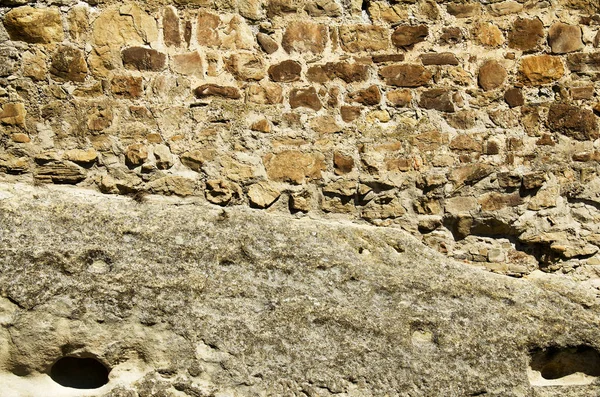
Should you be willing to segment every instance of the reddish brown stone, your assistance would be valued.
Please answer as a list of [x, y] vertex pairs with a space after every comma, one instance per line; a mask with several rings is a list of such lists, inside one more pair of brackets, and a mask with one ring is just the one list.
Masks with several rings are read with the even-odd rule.
[[277, 82], [291, 82], [300, 80], [302, 68], [301, 64], [295, 61], [291, 60], [287, 60], [277, 64], [270, 66], [268, 70], [268, 74], [271, 80]]
[[221, 44], [218, 32], [218, 28], [221, 22], [219, 16], [205, 11], [200, 11], [198, 15], [197, 22], [197, 38], [198, 44], [208, 46], [217, 46]]
[[443, 29], [442, 32], [443, 32], [440, 38], [440, 42], [446, 44], [456, 44], [461, 42], [465, 39], [461, 29], [457, 27], [449, 27]]
[[256, 37], [257, 37], [257, 41], [261, 47], [267, 54], [271, 54], [275, 52], [279, 49], [279, 45], [277, 43], [273, 38], [266, 34], [262, 33], [258, 33]]
[[524, 105], [524, 98], [521, 89], [517, 88], [510, 88], [505, 92], [504, 99], [509, 106], [511, 108], [520, 106]]
[[423, 65], [459, 65], [459, 61], [453, 53], [447, 52], [442, 53], [429, 53], [420, 55]]
[[82, 51], [76, 48], [64, 45], [60, 45], [52, 57], [52, 61], [50, 69], [50, 73], [57, 79], [61, 81], [84, 82], [88, 72], [88, 68]]
[[379, 74], [385, 81], [389, 85], [404, 87], [416, 87], [426, 85], [429, 83], [432, 77], [432, 73], [421, 65], [405, 64], [394, 65], [386, 66], [380, 69]]
[[198, 87], [194, 90], [194, 93], [197, 98], [203, 98], [213, 96], [221, 97], [229, 99], [238, 99], [241, 97], [238, 89], [234, 87], [230, 87], [222, 86], [214, 84], [205, 84]]
[[338, 175], [346, 174], [352, 171], [354, 167], [354, 161], [352, 157], [336, 151], [334, 154], [334, 165], [335, 173]]
[[290, 91], [289, 102], [292, 109], [300, 107], [305, 107], [317, 111], [321, 109], [322, 105], [316, 91], [314, 87], [310, 87], [306, 88], [295, 88]]
[[410, 103], [412, 99], [412, 95], [410, 90], [406, 89], [401, 89], [403, 90], [398, 90], [388, 91], [386, 95], [387, 100], [389, 101], [392, 106], [399, 107], [407, 107]]
[[406, 47], [410, 47], [417, 43], [425, 41], [425, 40], [429, 33], [428, 28], [426, 25], [411, 26], [407, 25], [403, 25], [396, 28], [392, 35], [391, 39], [393, 44], [397, 47], [402, 48]]
[[166, 66], [166, 54], [158, 52], [157, 50], [143, 47], [132, 47], [124, 49], [121, 53], [124, 66], [142, 71], [162, 71]]
[[479, 3], [449, 3], [447, 6], [447, 12], [452, 15], [458, 18], [465, 18], [470, 17], [476, 15], [480, 13], [481, 7]]
[[555, 132], [559, 132], [574, 139], [581, 141], [597, 139], [600, 135], [598, 131], [598, 127], [596, 117], [591, 109], [581, 109], [578, 107], [559, 103], [555, 103], [550, 106], [548, 117], [548, 126], [551, 131]]
[[371, 106], [378, 105], [381, 101], [381, 93], [379, 89], [375, 84], [365, 89], [356, 91], [352, 93], [348, 94], [348, 100], [354, 102], [360, 103], [364, 105]]
[[124, 75], [120, 76], [114, 76], [111, 81], [111, 90], [116, 96], [126, 98], [138, 98], [142, 95], [143, 91], [143, 80], [141, 76], [129, 76]]
[[404, 61], [406, 55], [402, 54], [384, 54], [382, 55], [376, 55], [372, 56], [372, 60], [375, 64], [376, 63], [401, 62]]
[[543, 23], [538, 18], [529, 19], [517, 18], [514, 23], [512, 29], [508, 35], [508, 44], [510, 48], [512, 48], [527, 52], [530, 51], [534, 51], [538, 49], [544, 34]]
[[455, 137], [450, 143], [449, 148], [453, 150], [466, 151], [477, 152], [481, 152], [483, 149], [482, 143], [465, 134], [462, 134]]
[[330, 62], [324, 65], [317, 65], [310, 67], [306, 74], [309, 81], [323, 83], [327, 81], [339, 78], [348, 83], [361, 81], [365, 81], [368, 77], [368, 66], [363, 64], [343, 62]]
[[167, 46], [181, 46], [181, 36], [180, 32], [179, 19], [177, 15], [176, 10], [171, 7], [166, 7], [163, 12], [163, 23], [164, 41]]
[[569, 90], [572, 99], [576, 100], [585, 99], [590, 99], [593, 97], [594, 93], [594, 87], [593, 85], [590, 85], [586, 86], [580, 86], [570, 87]]
[[343, 121], [348, 123], [352, 122], [361, 116], [361, 108], [357, 106], [342, 106], [340, 109], [340, 113]]
[[478, 81], [480, 86], [486, 91], [492, 90], [501, 87], [504, 83], [507, 77], [507, 73], [503, 66], [496, 61], [492, 60], [488, 60], [481, 66], [479, 70]]
[[579, 26], [565, 24], [558, 21], [557, 23], [553, 24], [549, 30], [548, 39], [549, 44], [553, 53], [558, 54], [562, 54], [579, 50], [583, 47], [582, 36], [582, 32]]
[[421, 95], [419, 105], [420, 106], [426, 109], [433, 109], [445, 112], [454, 112], [455, 110], [454, 105], [451, 99], [451, 92], [447, 90], [443, 89], [433, 89], [422, 92]]
[[327, 42], [327, 29], [325, 25], [309, 22], [293, 21], [288, 24], [282, 39], [282, 45], [285, 51], [289, 53], [296, 52], [311, 52], [317, 54], [323, 52], [324, 49]]
[[569, 54], [567, 57], [567, 65], [572, 72], [581, 72], [600, 71], [600, 52], [594, 52], [592, 53], [581, 53]]

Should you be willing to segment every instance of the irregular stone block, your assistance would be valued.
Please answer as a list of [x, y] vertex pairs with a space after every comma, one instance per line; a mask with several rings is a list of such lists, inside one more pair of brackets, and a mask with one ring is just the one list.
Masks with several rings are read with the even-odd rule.
[[241, 96], [238, 89], [236, 87], [232, 87], [222, 86], [214, 84], [205, 84], [198, 87], [194, 90], [194, 93], [197, 98], [202, 98], [214, 96], [221, 97], [228, 99], [239, 99]]
[[141, 76], [118, 75], [111, 78], [111, 89], [112, 93], [119, 97], [128, 98], [138, 98], [142, 96], [143, 90], [143, 80]]
[[174, 72], [185, 75], [189, 75], [198, 77], [202, 77], [204, 72], [203, 67], [203, 63], [202, 58], [197, 51], [187, 53], [174, 55], [171, 58], [171, 68]]
[[392, 106], [399, 107], [408, 107], [412, 100], [412, 95], [409, 89], [404, 89], [402, 90], [395, 90], [386, 92], [386, 97], [388, 101]]
[[491, 23], [486, 22], [482, 22], [477, 25], [474, 30], [475, 35], [480, 43], [486, 46], [497, 47], [502, 45], [505, 41], [504, 37], [501, 30], [495, 25]]
[[277, 43], [273, 38], [266, 34], [262, 33], [257, 33], [256, 37], [258, 42], [261, 47], [267, 54], [271, 54], [275, 52], [279, 49], [279, 45]]
[[354, 166], [354, 160], [352, 156], [346, 155], [340, 152], [336, 151], [334, 154], [334, 167], [336, 175], [341, 175], [349, 173], [353, 170]]
[[86, 175], [84, 169], [71, 162], [50, 161], [42, 165], [37, 166], [34, 172], [34, 178], [38, 181], [44, 183], [67, 184], [76, 184], [86, 179]]
[[507, 73], [504, 67], [498, 62], [494, 60], [489, 60], [484, 62], [479, 69], [478, 80], [480, 86], [486, 91], [489, 91], [501, 87], [504, 83], [507, 77]]
[[221, 23], [219, 16], [205, 11], [200, 11], [198, 15], [197, 22], [197, 34], [196, 36], [198, 44], [211, 47], [219, 46], [221, 44], [221, 40], [219, 36], [218, 28]]
[[23, 103], [7, 103], [2, 107], [2, 111], [0, 113], [0, 123], [10, 125], [24, 126], [26, 114], [27, 114], [25, 106]]
[[68, 27], [69, 35], [73, 41], [82, 43], [87, 41], [89, 36], [90, 28], [89, 13], [88, 8], [84, 5], [79, 5], [72, 8], [69, 11], [67, 15]]
[[338, 17], [342, 15], [343, 10], [341, 5], [337, 1], [333, 0], [310, 0], [305, 7], [306, 12], [310, 15], [314, 17], [328, 16], [329, 17]]
[[259, 20], [264, 17], [263, 10], [262, 12], [263, 6], [263, 0], [238, 0], [237, 2], [238, 10], [239, 14], [245, 18], [250, 20], [255, 21]]
[[593, 72], [600, 71], [600, 52], [594, 52], [590, 53], [581, 53], [569, 54], [567, 57], [567, 65], [569, 69], [573, 72]]
[[381, 93], [377, 85], [373, 85], [365, 89], [359, 90], [349, 93], [347, 97], [349, 101], [354, 102], [360, 103], [364, 105], [371, 106], [378, 105], [381, 101]]
[[142, 144], [133, 144], [128, 147], [125, 152], [125, 162], [128, 167], [133, 168], [140, 166], [148, 159], [148, 150], [146, 146]]
[[344, 50], [350, 52], [373, 51], [379, 51], [387, 49], [389, 46], [390, 39], [388, 30], [380, 26], [359, 24], [357, 25], [343, 25], [339, 27], [339, 37], [341, 41], [341, 45]]
[[249, 84], [246, 90], [246, 98], [247, 102], [262, 104], [267, 104], [269, 105], [281, 103], [283, 102], [283, 92], [281, 86], [277, 84], [264, 81], [258, 84]]
[[597, 139], [600, 135], [598, 129], [597, 119], [592, 110], [586, 109], [582, 109], [578, 107], [560, 103], [555, 103], [550, 106], [548, 117], [548, 126], [551, 131], [559, 132], [574, 139], [581, 141], [592, 140]]
[[540, 48], [541, 41], [544, 36], [544, 30], [542, 22], [538, 18], [528, 19], [519, 17], [515, 21], [512, 28], [509, 32], [508, 37], [508, 44], [510, 48], [512, 48], [527, 52], [535, 51]]
[[86, 63], [83, 52], [77, 48], [65, 45], [61, 45], [53, 55], [50, 68], [50, 72], [57, 80], [62, 81], [82, 82], [85, 81], [88, 71], [87, 63]]
[[266, 66], [264, 60], [260, 54], [242, 52], [233, 54], [228, 58], [225, 61], [226, 68], [239, 80], [250, 81], [256, 81], [261, 80], [266, 76], [265, 68]]
[[156, 20], [135, 4], [131, 3], [117, 8], [111, 7], [103, 10], [93, 23], [92, 32], [94, 43], [98, 47], [110, 47], [118, 50], [118, 47], [126, 45], [140, 45], [152, 43], [158, 41], [158, 29]]
[[309, 52], [317, 54], [323, 52], [324, 49], [327, 42], [327, 29], [325, 25], [310, 22], [292, 21], [287, 26], [282, 39], [282, 45], [285, 51], [289, 53], [298, 52], [300, 53]]
[[248, 196], [251, 206], [259, 208], [266, 208], [270, 206], [280, 197], [281, 193], [276, 189], [265, 182], [261, 182], [256, 184], [251, 185], [248, 190]]
[[348, 123], [353, 121], [360, 117], [361, 113], [361, 107], [355, 106], [341, 106], [340, 110], [340, 114], [343, 121]]
[[425, 25], [418, 25], [416, 26], [404, 25], [396, 28], [391, 36], [391, 40], [394, 46], [401, 48], [410, 47], [417, 43], [425, 41], [429, 33], [429, 28]]
[[[7, 77], [18, 71], [19, 67], [19, 51], [12, 47], [8, 46], [9, 47], [0, 47], [0, 77]], [[25, 52], [24, 57], [26, 53]]]
[[420, 58], [423, 64], [427, 66], [430, 65], [453, 65], [455, 66], [460, 64], [455, 54], [448, 52], [443, 53], [433, 53], [421, 54]]
[[285, 182], [289, 182], [295, 184], [302, 184], [308, 179], [317, 179], [321, 178], [321, 173], [325, 168], [324, 156], [319, 153], [307, 153], [291, 150], [278, 153], [272, 153], [268, 154], [262, 159], [268, 176], [271, 180]]
[[175, 46], [177, 47], [181, 45], [181, 39], [180, 24], [176, 9], [172, 7], [166, 7], [163, 11], [163, 20], [162, 18], [164, 43], [168, 46]]
[[342, 127], [338, 125], [334, 117], [327, 115], [319, 116], [312, 119], [309, 124], [310, 128], [316, 132], [320, 134], [329, 134], [336, 133], [342, 131]]
[[89, 149], [85, 150], [81, 149], [72, 149], [65, 152], [63, 157], [67, 160], [71, 161], [79, 165], [86, 167], [91, 167], [96, 161], [98, 157], [98, 153], [93, 149]]
[[300, 107], [305, 107], [317, 111], [322, 108], [322, 104], [320, 100], [314, 87], [309, 87], [307, 88], [295, 88], [290, 91], [289, 98], [289, 102], [292, 109]]
[[521, 12], [523, 9], [523, 5], [515, 1], [511, 0], [507, 0], [498, 3], [490, 4], [489, 7], [490, 13], [495, 16], [502, 16]]
[[367, 65], [357, 63], [339, 62], [329, 62], [324, 65], [318, 65], [312, 66], [308, 69], [307, 74], [308, 80], [313, 82], [324, 83], [335, 78], [339, 78], [347, 83], [366, 81], [368, 77], [368, 71], [369, 69]]
[[442, 29], [442, 34], [440, 37], [440, 42], [446, 44], [458, 44], [464, 40], [464, 35], [462, 31], [459, 27], [450, 27]]
[[268, 72], [269, 77], [272, 81], [279, 82], [291, 82], [300, 80], [302, 68], [301, 64], [296, 61], [290, 60], [286, 60], [277, 64], [276, 64], [269, 67]]
[[520, 88], [511, 88], [506, 91], [504, 95], [504, 99], [509, 106], [511, 108], [520, 106], [524, 105], [524, 97]]
[[445, 112], [454, 112], [455, 110], [454, 105], [451, 99], [452, 95], [451, 91], [444, 89], [433, 89], [422, 92], [419, 102], [419, 106], [428, 109], [433, 109]]
[[466, 18], [471, 17], [477, 15], [481, 12], [481, 7], [480, 3], [449, 3], [446, 7], [449, 14], [454, 16], [458, 18]]
[[136, 69], [140, 71], [160, 71], [166, 68], [166, 54], [157, 51], [153, 49], [142, 47], [130, 47], [121, 51], [124, 66], [131, 69]]
[[46, 43], [59, 42], [64, 39], [64, 34], [60, 11], [56, 8], [50, 8], [42, 9], [25, 6], [10, 10], [4, 17], [3, 24], [11, 39], [15, 41], [22, 41], [30, 43]]
[[550, 83], [562, 77], [565, 72], [563, 64], [560, 58], [558, 57], [547, 55], [539, 55], [535, 56], [522, 57], [520, 68], [521, 79], [528, 85], [536, 86]]
[[380, 68], [379, 76], [385, 80], [386, 84], [401, 87], [417, 87], [429, 84], [433, 76], [432, 73], [421, 65], [405, 64], [400, 64], [396, 65], [391, 65]]
[[400, 62], [404, 61], [406, 55], [402, 54], [383, 54], [381, 55], [373, 55], [371, 58], [374, 63], [381, 63], [396, 62]]
[[553, 53], [558, 54], [563, 54], [580, 50], [583, 46], [582, 37], [582, 32], [579, 26], [565, 24], [560, 22], [557, 22], [550, 27], [548, 35], [548, 41]]

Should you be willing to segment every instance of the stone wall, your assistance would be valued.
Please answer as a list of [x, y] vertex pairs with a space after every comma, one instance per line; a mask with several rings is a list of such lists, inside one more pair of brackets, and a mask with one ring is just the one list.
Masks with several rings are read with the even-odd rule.
[[444, 254], [517, 277], [538, 269], [570, 273], [579, 278], [597, 278], [600, 261], [600, 137], [597, 120], [600, 67], [600, 4], [581, 0], [459, 2], [416, 0], [387, 1], [325, 0], [186, 0], [137, 2], [0, 0], [0, 169], [2, 181], [41, 184], [71, 184], [143, 200], [145, 194], [192, 196], [220, 206], [248, 206], [278, 213], [369, 222], [380, 226], [401, 227]]

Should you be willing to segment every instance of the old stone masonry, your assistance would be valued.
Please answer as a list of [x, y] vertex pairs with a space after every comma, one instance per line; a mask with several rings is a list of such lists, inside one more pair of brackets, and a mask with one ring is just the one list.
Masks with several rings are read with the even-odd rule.
[[245, 206], [302, 217], [349, 220], [405, 229], [427, 245], [447, 255], [506, 275], [521, 276], [537, 269], [567, 273], [582, 280], [599, 278], [600, 259], [600, 161], [598, 81], [600, 70], [600, 7], [598, 1], [568, 0], [489, 1], [375, 0], [155, 0], [146, 2], [47, 0], [4, 0], [0, 2], [0, 169], [3, 181], [42, 184], [67, 184], [143, 199], [144, 194], [200, 197], [218, 206]]
[[592, 397], [600, 392], [600, 0], [0, 0], [0, 397]]

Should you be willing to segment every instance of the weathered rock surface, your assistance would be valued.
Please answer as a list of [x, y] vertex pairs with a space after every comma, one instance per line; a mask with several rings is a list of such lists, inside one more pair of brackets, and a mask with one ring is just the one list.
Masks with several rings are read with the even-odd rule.
[[[312, 394], [350, 396], [403, 395], [590, 396], [597, 391], [600, 307], [596, 296], [587, 289], [561, 277], [534, 273], [524, 280], [495, 275], [450, 260], [424, 247], [400, 230], [301, 220], [238, 209], [224, 209], [190, 200], [150, 197], [140, 204], [127, 197], [107, 197], [85, 190], [44, 189], [2, 184], [0, 190], [2, 257], [0, 264], [0, 380], [3, 396], [92, 396], [234, 395], [240, 396]], [[91, 390], [65, 388], [48, 376], [54, 363], [63, 356], [95, 358], [110, 370], [107, 385]]]

